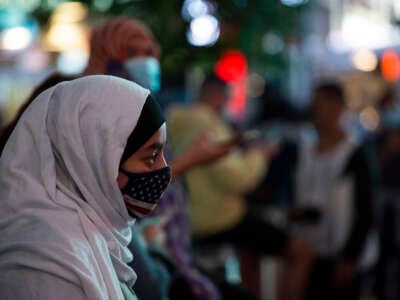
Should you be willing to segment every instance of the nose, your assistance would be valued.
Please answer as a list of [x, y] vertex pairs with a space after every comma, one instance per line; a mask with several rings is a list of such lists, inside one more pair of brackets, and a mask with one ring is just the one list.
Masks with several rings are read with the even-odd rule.
[[168, 164], [165, 158], [164, 153], [163, 153], [160, 160], [159, 165], [157, 167], [161, 169], [162, 168], [164, 168], [168, 166]]

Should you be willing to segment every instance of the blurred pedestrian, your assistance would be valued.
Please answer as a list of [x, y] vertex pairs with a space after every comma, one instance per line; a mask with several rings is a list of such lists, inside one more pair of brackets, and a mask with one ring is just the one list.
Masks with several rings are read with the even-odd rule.
[[377, 272], [377, 286], [379, 299], [386, 300], [400, 299], [400, 288], [398, 283], [400, 280], [400, 187], [400, 179], [398, 175], [398, 171], [400, 167], [400, 122], [399, 115], [396, 119], [394, 114], [385, 114], [386, 118], [382, 119], [382, 131], [379, 136], [377, 145], [378, 151], [381, 175], [381, 199], [379, 224], [380, 242], [380, 254]]
[[318, 134], [316, 141], [310, 144], [300, 145], [296, 174], [296, 205], [300, 208], [307, 209], [312, 219], [300, 220], [299, 231], [310, 243], [318, 256], [313, 268], [307, 299], [358, 299], [358, 277], [360, 273], [360, 265], [373, 224], [372, 204], [377, 191], [373, 165], [374, 160], [367, 146], [348, 136], [342, 126], [341, 117], [345, 110], [345, 98], [343, 90], [338, 84], [330, 83], [316, 87], [312, 107], [314, 124]]
[[[259, 214], [249, 210], [245, 201], [244, 194], [254, 188], [266, 173], [267, 161], [276, 150], [275, 146], [267, 145], [255, 146], [243, 151], [237, 148], [228, 155], [211, 164], [194, 168], [185, 176], [190, 202], [189, 208], [193, 234], [196, 239], [202, 244], [228, 242], [247, 247], [256, 253], [284, 256], [289, 265], [289, 273], [284, 283], [285, 287], [281, 299], [302, 299], [302, 295], [308, 275], [308, 269], [311, 262], [311, 253], [308, 249], [307, 244], [300, 239], [288, 235], [265, 220]], [[195, 137], [205, 132], [209, 132], [210, 137], [215, 143], [228, 144], [240, 139], [222, 118], [223, 112], [229, 97], [229, 86], [215, 75], [209, 75], [203, 83], [196, 104], [191, 107], [176, 107], [169, 113], [170, 133], [170, 140], [178, 155], [184, 152], [193, 141]]]

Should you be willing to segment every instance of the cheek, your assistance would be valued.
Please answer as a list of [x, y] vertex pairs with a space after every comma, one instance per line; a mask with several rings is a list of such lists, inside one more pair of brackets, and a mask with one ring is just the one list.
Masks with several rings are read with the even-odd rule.
[[130, 172], [135, 173], [145, 172], [149, 170], [149, 167], [145, 159], [135, 158], [132, 157], [126, 161], [122, 166], [124, 169]]

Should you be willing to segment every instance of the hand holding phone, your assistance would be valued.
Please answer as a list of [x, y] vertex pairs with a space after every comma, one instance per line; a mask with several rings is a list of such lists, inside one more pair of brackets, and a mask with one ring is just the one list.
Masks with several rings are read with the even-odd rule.
[[223, 143], [227, 145], [238, 146], [243, 146], [248, 145], [248, 144], [257, 140], [261, 137], [261, 133], [259, 130], [253, 129], [254, 130], [249, 130], [242, 133], [235, 135], [230, 141]]

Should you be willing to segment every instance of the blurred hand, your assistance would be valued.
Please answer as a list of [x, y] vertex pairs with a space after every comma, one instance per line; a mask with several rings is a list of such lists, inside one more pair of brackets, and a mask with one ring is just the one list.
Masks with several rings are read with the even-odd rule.
[[333, 273], [333, 281], [335, 286], [339, 288], [340, 287], [345, 287], [351, 284], [355, 277], [356, 271], [356, 267], [354, 262], [342, 260], [337, 263], [334, 268]]
[[209, 137], [208, 133], [204, 133], [194, 140], [185, 153], [170, 163], [172, 170], [173, 177], [178, 177], [190, 169], [196, 166], [204, 164], [210, 163], [228, 154], [233, 148], [237, 146], [237, 141], [234, 141], [226, 143], [217, 143], [212, 141]]
[[266, 159], [270, 159], [272, 158], [279, 153], [280, 147], [279, 143], [273, 142], [263, 142], [265, 143], [256, 144], [249, 149], [250, 151], [254, 150], [261, 151], [263, 155], [264, 155]]
[[159, 237], [162, 233], [162, 226], [159, 225], [161, 224], [150, 224], [152, 225], [148, 225], [143, 228], [143, 235], [147, 243], [151, 244], [157, 242], [159, 239]]
[[218, 143], [211, 141], [208, 134], [204, 133], [197, 138], [190, 146], [186, 152], [187, 157], [191, 160], [193, 166], [210, 163], [228, 154], [233, 148], [237, 146], [237, 143], [234, 141], [226, 143]]

